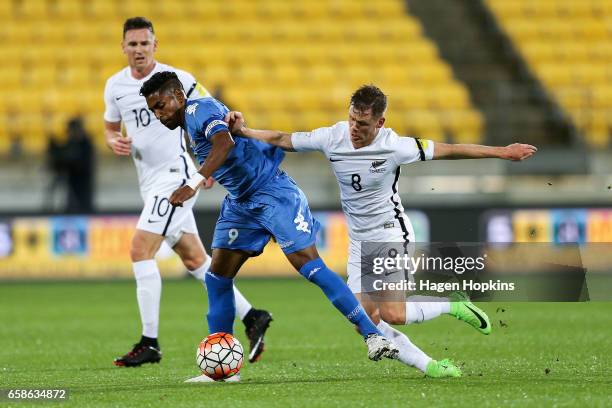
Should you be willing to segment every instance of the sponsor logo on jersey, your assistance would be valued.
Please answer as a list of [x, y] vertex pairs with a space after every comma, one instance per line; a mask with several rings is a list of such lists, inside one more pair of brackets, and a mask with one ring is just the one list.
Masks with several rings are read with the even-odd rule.
[[381, 159], [383, 160], [377, 160], [372, 162], [370, 170], [371, 173], [384, 173], [386, 170], [386, 168], [381, 168], [382, 165], [386, 163], [387, 160], [385, 159]]
[[296, 225], [296, 230], [301, 231], [308, 233], [310, 233], [310, 231], [308, 227], [308, 223], [306, 222], [304, 217], [301, 212], [301, 210], [299, 210], [297, 215], [295, 219], [294, 218], [294, 223], [298, 225]]
[[288, 241], [286, 242], [278, 242], [279, 247], [282, 249], [286, 248], [294, 244], [294, 241]]
[[186, 108], [186, 113], [192, 115], [194, 115], [196, 111], [198, 105], [196, 104], [198, 103], [194, 103], [190, 105]]

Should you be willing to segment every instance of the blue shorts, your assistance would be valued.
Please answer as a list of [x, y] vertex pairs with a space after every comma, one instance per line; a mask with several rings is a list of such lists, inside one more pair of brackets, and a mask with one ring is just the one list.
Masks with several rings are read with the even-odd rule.
[[216, 224], [213, 238], [212, 249], [218, 248], [234, 250], [243, 250], [251, 253], [256, 256], [261, 253], [272, 236], [286, 255], [314, 245], [320, 225], [312, 216], [306, 197], [293, 180], [284, 171], [279, 171], [271, 180], [247, 198], [239, 201], [226, 197], [222, 205], [221, 212]]

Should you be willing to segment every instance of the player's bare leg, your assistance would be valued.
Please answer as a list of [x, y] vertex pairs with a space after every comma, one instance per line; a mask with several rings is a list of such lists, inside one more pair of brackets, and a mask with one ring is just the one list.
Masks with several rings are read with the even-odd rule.
[[393, 358], [397, 355], [398, 350], [390, 341], [385, 338], [370, 319], [351, 291], [341, 278], [328, 268], [321, 259], [315, 246], [314, 245], [286, 255], [291, 264], [299, 271], [301, 275], [321, 288], [324, 293], [331, 302], [349, 321], [357, 326], [360, 334], [365, 338], [368, 349], [368, 357], [373, 360], [379, 360], [384, 357]]

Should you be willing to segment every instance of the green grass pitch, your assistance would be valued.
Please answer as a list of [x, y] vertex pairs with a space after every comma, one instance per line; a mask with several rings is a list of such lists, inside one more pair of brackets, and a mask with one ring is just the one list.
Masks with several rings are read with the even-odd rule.
[[[371, 362], [367, 359], [365, 345], [353, 329], [331, 306], [317, 288], [302, 280], [238, 280], [239, 286], [255, 306], [271, 310], [275, 319], [270, 328], [262, 361], [243, 365], [241, 384], [184, 384], [183, 380], [198, 374], [195, 364], [195, 347], [206, 334], [205, 319], [206, 301], [203, 286], [191, 280], [164, 282], [161, 311], [160, 342], [164, 356], [161, 364], [135, 368], [117, 368], [112, 365], [113, 358], [125, 352], [140, 336], [134, 282], [80, 283], [1, 283], [0, 291], [0, 388], [68, 388], [69, 400], [53, 406], [104, 407], [210, 406], [313, 407], [348, 406], [446, 406], [574, 406], [581, 407], [612, 406], [612, 324], [610, 303], [523, 303], [481, 304], [495, 324], [492, 336], [483, 336], [464, 323], [446, 316], [421, 324], [401, 328], [412, 340], [434, 358], [449, 357], [462, 366], [465, 375], [458, 379], [428, 379], [417, 371], [393, 361]], [[20, 407], [41, 405], [35, 402], [4, 402], [0, 404]], [[248, 349], [241, 322], [236, 323], [236, 334]]]

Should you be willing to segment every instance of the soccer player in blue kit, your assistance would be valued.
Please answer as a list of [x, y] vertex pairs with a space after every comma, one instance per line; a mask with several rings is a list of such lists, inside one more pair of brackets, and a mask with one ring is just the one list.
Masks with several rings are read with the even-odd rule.
[[174, 72], [158, 72], [142, 85], [141, 93], [146, 99], [149, 108], [166, 128], [174, 129], [180, 126], [189, 134], [193, 150], [201, 166], [198, 172], [191, 176], [189, 182], [175, 191], [170, 198], [172, 206], [179, 206], [194, 195], [199, 187], [207, 178], [212, 177], [228, 191], [222, 206], [213, 237], [212, 263], [205, 277], [209, 300], [207, 319], [210, 333], [220, 332], [233, 333], [234, 308], [233, 279], [242, 265], [249, 257], [259, 255], [271, 237], [275, 238], [291, 264], [307, 279], [318, 286], [333, 304], [358, 330], [365, 340], [368, 348], [368, 357], [373, 360], [397, 357], [398, 349], [380, 333], [343, 280], [326, 266], [317, 251], [315, 244], [316, 234], [319, 226], [310, 211], [306, 197], [296, 184], [279, 166], [285, 154], [279, 148], [243, 137], [232, 137], [224, 120], [229, 111], [223, 104], [213, 98], [187, 100], [181, 84]]

